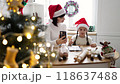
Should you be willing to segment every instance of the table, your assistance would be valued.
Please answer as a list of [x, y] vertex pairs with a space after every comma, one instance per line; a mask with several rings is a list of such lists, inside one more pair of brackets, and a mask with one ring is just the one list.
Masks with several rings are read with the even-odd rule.
[[[107, 58], [102, 57], [102, 60], [100, 60], [97, 58], [94, 59], [94, 61], [91, 61], [87, 56], [85, 59], [82, 63], [74, 62], [74, 57], [80, 53], [81, 52], [69, 52], [68, 55], [69, 53], [68, 59], [65, 61], [59, 62], [57, 59], [53, 64], [53, 68], [109, 68], [110, 66], [110, 65], [111, 60], [109, 59], [105, 59]], [[120, 56], [118, 52], [115, 52], [115, 54], [114, 59], [117, 60]], [[84, 46], [83, 49], [91, 48], [90, 47], [90, 46]], [[102, 47], [98, 46], [98, 50], [101, 50], [101, 48]]]

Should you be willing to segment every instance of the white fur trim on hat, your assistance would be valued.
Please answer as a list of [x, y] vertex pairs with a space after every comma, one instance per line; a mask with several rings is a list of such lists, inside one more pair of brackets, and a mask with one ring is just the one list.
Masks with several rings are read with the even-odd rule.
[[88, 31], [89, 27], [85, 24], [79, 24], [77, 27], [77, 31], [80, 27], [83, 27], [87, 28]]
[[66, 13], [65, 10], [66, 9], [62, 9], [60, 10], [55, 12], [53, 17], [57, 17], [62, 15]]

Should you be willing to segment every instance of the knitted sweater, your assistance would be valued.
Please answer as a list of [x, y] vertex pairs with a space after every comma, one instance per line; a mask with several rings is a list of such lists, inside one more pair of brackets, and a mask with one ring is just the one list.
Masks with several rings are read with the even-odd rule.
[[53, 23], [50, 23], [48, 26], [47, 30], [46, 28], [45, 37], [47, 42], [49, 42], [54, 45], [58, 45], [56, 44], [56, 40], [59, 38], [60, 32], [61, 31], [66, 31], [66, 25], [61, 23], [58, 23], [58, 27], [54, 26]]

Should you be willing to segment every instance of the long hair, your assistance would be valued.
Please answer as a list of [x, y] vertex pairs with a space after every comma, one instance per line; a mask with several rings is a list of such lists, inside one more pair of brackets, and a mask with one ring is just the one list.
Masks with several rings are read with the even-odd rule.
[[[87, 41], [86, 45], [90, 45], [88, 38], [88, 35], [86, 31], [86, 41]], [[76, 45], [76, 41], [78, 37], [78, 29], [77, 32], [76, 38], [73, 44], [74, 45]]]
[[87, 41], [86, 45], [90, 45], [88, 38], [88, 33], [86, 31], [86, 41]]
[[58, 27], [57, 23], [58, 23], [57, 19], [58, 17], [61, 18], [65, 16], [65, 14], [62, 15], [57, 17], [52, 18], [53, 22], [52, 23], [56, 26]]
[[76, 41], [78, 36], [78, 29], [77, 32], [76, 38], [73, 44], [74, 45], [76, 45]]

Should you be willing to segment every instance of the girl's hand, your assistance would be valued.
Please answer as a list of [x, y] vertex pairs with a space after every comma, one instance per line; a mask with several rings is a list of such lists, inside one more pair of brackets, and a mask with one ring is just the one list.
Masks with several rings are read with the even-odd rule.
[[72, 42], [72, 38], [69, 42], [69, 46], [70, 46], [75, 42]]
[[96, 47], [98, 45], [94, 44], [91, 44], [91, 47]]
[[63, 39], [65, 36], [63, 36], [63, 37], [56, 40], [57, 45], [62, 44], [67, 42], [67, 38]]

